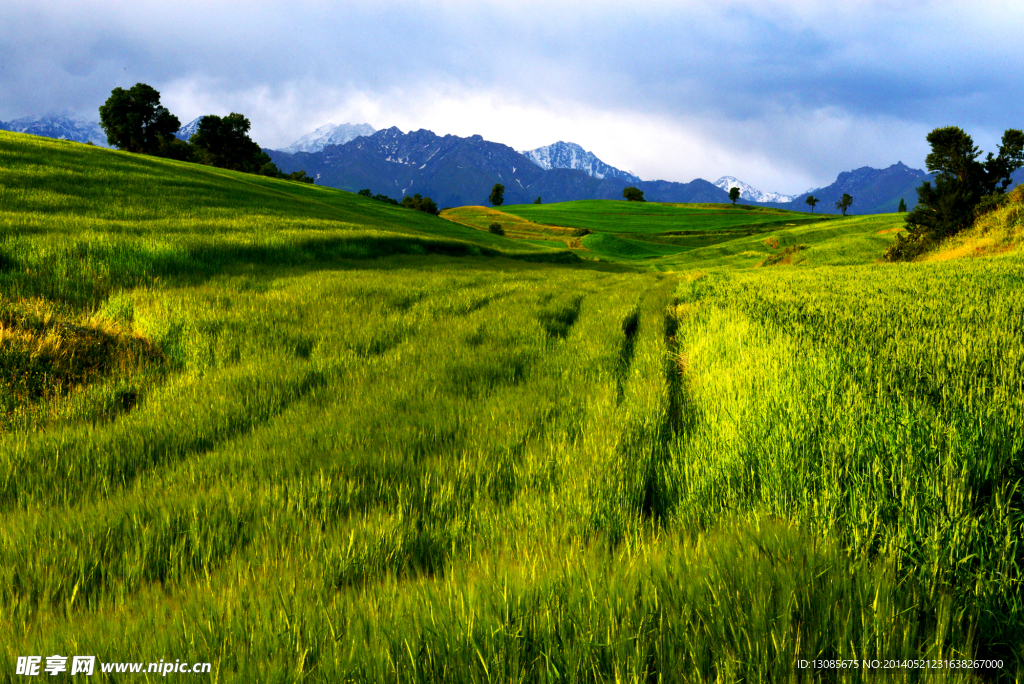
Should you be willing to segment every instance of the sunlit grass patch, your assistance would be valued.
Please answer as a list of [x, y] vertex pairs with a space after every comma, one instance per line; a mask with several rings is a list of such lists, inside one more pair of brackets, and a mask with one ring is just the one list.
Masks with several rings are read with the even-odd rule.
[[973, 227], [949, 239], [933, 251], [922, 256], [919, 261], [942, 261], [954, 259], [998, 255], [1018, 250], [1024, 238], [1024, 187], [1019, 187], [1010, 193], [1005, 205], [978, 218]]
[[81, 316], [70, 315], [42, 299], [0, 303], [0, 410], [3, 416], [0, 427], [31, 424], [47, 413], [58, 410], [56, 404], [81, 388], [99, 383], [111, 384], [109, 401], [114, 403], [106, 409], [127, 411], [133, 409], [141, 399], [142, 390], [118, 381], [162, 367], [164, 360], [163, 352], [154, 344], [119, 322], [103, 316], [93, 316], [83, 321]]

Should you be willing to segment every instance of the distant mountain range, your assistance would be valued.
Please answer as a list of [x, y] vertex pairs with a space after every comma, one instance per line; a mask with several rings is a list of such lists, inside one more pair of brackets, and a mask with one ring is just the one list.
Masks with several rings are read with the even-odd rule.
[[621, 170], [606, 164], [590, 152], [586, 151], [579, 144], [560, 142], [527, 151], [520, 152], [525, 156], [543, 169], [548, 170], [555, 168], [560, 169], [572, 169], [584, 171], [589, 175], [598, 179], [613, 178], [621, 179], [629, 183], [638, 183], [642, 180], [637, 176], [629, 172]]
[[98, 146], [109, 147], [106, 134], [97, 123], [65, 114], [50, 114], [42, 116], [22, 118], [5, 123], [0, 121], [0, 130], [5, 130], [30, 134], [51, 138], [68, 140], [85, 143], [90, 142]]
[[916, 187], [932, 176], [898, 162], [884, 170], [865, 167], [840, 174], [835, 183], [795, 196], [762, 192], [730, 176], [722, 177], [714, 184], [700, 178], [684, 184], [665, 180], [646, 181], [609, 165], [575, 144], [562, 142], [524, 152], [475, 136], [438, 136], [427, 129], [406, 133], [394, 126], [340, 145], [326, 145], [320, 152], [295, 152], [266, 150], [281, 169], [287, 172], [301, 169], [315, 176], [319, 184], [354, 191], [364, 188], [397, 198], [416, 193], [431, 197], [442, 207], [484, 204], [495, 182], [504, 184], [506, 204], [530, 203], [539, 195], [545, 203], [585, 199], [621, 199], [624, 186], [638, 186], [650, 201], [687, 203], [694, 202], [729, 202], [727, 189], [735, 185], [742, 189], [740, 203], [807, 211], [806, 197], [813, 193], [820, 201], [815, 213], [839, 213], [834, 204], [846, 192], [855, 198], [850, 214], [895, 212], [902, 197], [911, 209], [916, 203]]
[[[452, 135], [438, 136], [427, 129], [404, 133], [395, 126], [341, 145], [328, 145], [318, 152], [291, 154], [285, 151], [265, 150], [285, 173], [301, 169], [315, 176], [319, 184], [354, 191], [364, 188], [397, 198], [416, 193], [431, 197], [441, 207], [485, 204], [494, 183], [505, 185], [505, 203], [510, 204], [533, 202], [539, 195], [545, 203], [582, 199], [621, 199], [624, 186], [635, 185], [643, 190], [649, 200], [671, 202], [727, 202], [727, 194], [706, 181], [698, 180], [686, 184], [663, 181], [628, 181], [615, 177], [599, 178], [583, 170], [572, 168], [544, 168], [528, 157], [506, 145], [488, 141], [477, 135], [464, 138]], [[612, 169], [595, 158], [602, 168]]]
[[738, 187], [741, 192], [741, 198], [754, 202], [763, 203], [786, 203], [794, 200], [796, 196], [784, 195], [779, 193], [769, 192], [763, 192], [731, 176], [723, 176], [713, 183], [715, 186], [720, 188], [727, 193], [734, 187]]
[[918, 169], [913, 169], [900, 162], [883, 169], [862, 167], [852, 171], [840, 173], [835, 182], [828, 186], [803, 193], [787, 203], [773, 203], [772, 206], [796, 210], [807, 210], [806, 199], [812, 194], [821, 201], [816, 212], [824, 208], [827, 213], [836, 213], [835, 204], [845, 192], [853, 196], [853, 204], [848, 213], [855, 214], [867, 214], [895, 212], [902, 198], [909, 209], [915, 208], [917, 200], [917, 188], [926, 180], [933, 180], [934, 176]]
[[[319, 184], [355, 192], [363, 188], [398, 198], [417, 193], [433, 198], [440, 207], [486, 204], [492, 186], [499, 182], [506, 186], [505, 203], [528, 203], [540, 196], [545, 203], [585, 199], [621, 199], [623, 187], [633, 185], [644, 191], [647, 200], [662, 202], [728, 202], [728, 188], [741, 187], [740, 203], [807, 211], [806, 198], [813, 193], [820, 201], [815, 213], [838, 213], [834, 203], [846, 192], [855, 199], [849, 214], [893, 213], [902, 198], [910, 209], [916, 204], [916, 188], [933, 176], [899, 162], [885, 169], [865, 167], [841, 173], [833, 184], [794, 196], [762, 192], [731, 176], [724, 176], [714, 183], [699, 179], [684, 183], [661, 180], [643, 181], [632, 173], [612, 167], [573, 142], [560, 142], [523, 152], [478, 136], [438, 136], [426, 129], [405, 133], [395, 127], [375, 132], [369, 124], [328, 124], [302, 137], [284, 150], [265, 150], [284, 172], [304, 170], [316, 177]], [[107, 146], [106, 135], [97, 123], [64, 114], [52, 114], [0, 123], [0, 129]], [[201, 116], [182, 127], [176, 135], [186, 141], [198, 127]], [[1015, 184], [1024, 183], [1024, 168], [1012, 174]]]

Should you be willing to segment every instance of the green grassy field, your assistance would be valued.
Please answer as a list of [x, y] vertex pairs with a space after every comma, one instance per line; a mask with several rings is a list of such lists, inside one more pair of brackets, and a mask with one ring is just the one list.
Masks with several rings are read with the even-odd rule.
[[[1018, 681], [1024, 677], [1021, 478], [1024, 471], [1024, 259], [1019, 251], [987, 259], [896, 265], [874, 263], [892, 238], [892, 217], [864, 217], [779, 228], [632, 263], [612, 244], [605, 264], [336, 191], [0, 132], [0, 398], [0, 681], [13, 681], [18, 656], [95, 655], [102, 661], [208, 661], [218, 682], [453, 682]], [[956, 666], [881, 669], [886, 659], [956, 660]], [[800, 660], [856, 660], [857, 670], [802, 669]], [[960, 667], [966, 658], [995, 660], [999, 667]], [[98, 672], [98, 682], [143, 678]]]
[[[904, 225], [900, 214], [860, 217], [818, 215], [745, 205], [632, 203], [621, 201], [579, 201], [547, 205], [516, 205], [500, 209], [469, 207], [446, 211], [445, 217], [482, 231], [492, 222], [505, 223], [510, 237], [526, 240], [553, 235], [583, 258], [614, 262], [644, 262], [649, 267], [666, 271], [692, 267], [772, 265], [778, 263], [803, 263], [807, 265], [854, 265], [877, 259], [893, 239], [892, 233]], [[572, 241], [565, 233], [585, 228], [590, 234]]]
[[714, 204], [675, 204], [596, 200], [584, 200], [552, 204], [531, 204], [502, 207], [501, 211], [538, 223], [566, 227], [581, 227], [596, 231], [615, 233], [661, 234], [674, 232], [699, 233], [707, 231], [763, 231], [781, 227], [834, 220], [836, 216], [805, 213], [746, 205]]

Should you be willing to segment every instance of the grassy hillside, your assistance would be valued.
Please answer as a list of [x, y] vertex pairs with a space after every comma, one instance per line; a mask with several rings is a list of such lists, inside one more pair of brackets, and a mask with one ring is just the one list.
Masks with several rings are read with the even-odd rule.
[[836, 217], [833, 221], [794, 227], [785, 227], [760, 234], [739, 237], [717, 244], [690, 250], [674, 258], [661, 260], [655, 266], [660, 269], [772, 266], [784, 263], [805, 266], [848, 266], [866, 264], [879, 260], [885, 249], [893, 242], [895, 233], [904, 227], [903, 214], [884, 214], [875, 216]]
[[[118, 287], [169, 275], [200, 274], [233, 264], [262, 263], [297, 263], [327, 257], [368, 257], [405, 253], [498, 254], [503, 249], [525, 254], [540, 250], [532, 245], [512, 242], [432, 217], [335, 190], [152, 158], [0, 131], [0, 173], [4, 174], [0, 202], [0, 230], [4, 236], [2, 285], [24, 295], [44, 294], [48, 297], [95, 303]], [[44, 286], [64, 289], [40, 291]]]
[[1002, 254], [1019, 249], [1024, 242], [1024, 186], [1018, 186], [1009, 195], [1005, 205], [978, 218], [972, 228], [947, 240], [933, 251], [921, 256], [920, 261], [939, 261], [969, 257], [988, 256]]
[[579, 248], [581, 239], [572, 228], [536, 223], [499, 210], [480, 206], [446, 209], [441, 212], [441, 218], [482, 231], [488, 231], [491, 224], [496, 223], [502, 226], [506, 236], [536, 244], [540, 242], [561, 248], [572, 247]]
[[[813, 216], [784, 210], [736, 205], [683, 205], [595, 200], [544, 205], [519, 205], [500, 209], [469, 207], [444, 211], [443, 217], [484, 231], [492, 221], [502, 224], [508, 236], [525, 240], [555, 239], [585, 257], [643, 265], [661, 270], [722, 266], [747, 267], [784, 263], [810, 265], [854, 265], [876, 261], [903, 225], [903, 213], [872, 216]], [[581, 238], [573, 236], [582, 229], [592, 233]]]
[[682, 231], [689, 233], [711, 231], [762, 231], [774, 228], [833, 220], [835, 216], [813, 215], [783, 210], [745, 205], [715, 204], [670, 204], [599, 200], [587, 200], [552, 204], [503, 206], [502, 211], [537, 223], [574, 228], [585, 228], [595, 231], [619, 233], [661, 234]]
[[[0, 681], [14, 681], [21, 656], [96, 655], [100, 662], [209, 662], [214, 682], [425, 682], [986, 681], [1024, 678], [1024, 602], [1021, 591], [1024, 448], [1024, 262], [1020, 254], [928, 264], [875, 264], [890, 217], [838, 220], [737, 237], [731, 253], [718, 244], [650, 260], [673, 271], [549, 260], [563, 254], [341, 192], [0, 133], [0, 312], [4, 420], [0, 425]], [[588, 235], [664, 247], [637, 223], [634, 231]], [[857, 670], [799, 665], [814, 659], [858, 661]], [[958, 662], [943, 665], [884, 668], [886, 659]], [[97, 667], [96, 681], [125, 681], [127, 677]]]

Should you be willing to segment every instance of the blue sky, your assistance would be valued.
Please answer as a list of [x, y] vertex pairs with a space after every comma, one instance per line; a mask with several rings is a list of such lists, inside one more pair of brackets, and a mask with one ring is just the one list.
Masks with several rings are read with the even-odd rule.
[[244, 112], [253, 123], [252, 137], [265, 147], [282, 147], [324, 123], [360, 123], [483, 137], [524, 150], [559, 140], [577, 142], [609, 163], [649, 179], [686, 180], [733, 175], [763, 190], [794, 193], [830, 183], [839, 172], [866, 165], [881, 167], [900, 161], [921, 168], [927, 149], [924, 137], [935, 126], [963, 126], [984, 150], [992, 150], [1005, 128], [1024, 128], [1024, 3], [890, 2], [645, 2], [641, 3], [477, 2], [194, 2], [7, 0], [0, 18], [0, 120], [66, 110], [92, 118], [113, 87], [145, 82], [161, 91], [165, 103], [184, 123], [204, 113]]

